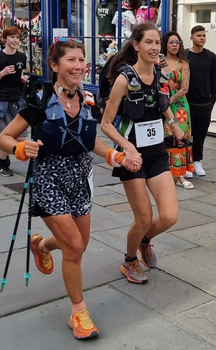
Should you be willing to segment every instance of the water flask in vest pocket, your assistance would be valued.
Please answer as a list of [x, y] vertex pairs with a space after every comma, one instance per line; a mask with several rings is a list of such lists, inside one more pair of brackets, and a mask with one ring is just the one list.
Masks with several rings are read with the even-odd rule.
[[43, 144], [39, 151], [38, 157], [40, 158], [44, 158], [56, 153], [62, 148], [64, 142], [65, 134], [66, 136], [66, 131], [63, 119], [57, 119], [55, 120], [49, 120], [44, 121], [40, 129], [38, 136], [38, 138], [42, 140]]
[[86, 151], [91, 151], [93, 150], [95, 146], [95, 142], [97, 130], [97, 126], [98, 120], [96, 119], [83, 119], [82, 122], [82, 127], [79, 136], [81, 140], [82, 143], [86, 149]]
[[143, 90], [135, 91], [128, 90], [128, 94], [124, 104], [123, 115], [133, 120], [139, 119], [142, 118], [144, 110], [144, 100], [145, 98]]

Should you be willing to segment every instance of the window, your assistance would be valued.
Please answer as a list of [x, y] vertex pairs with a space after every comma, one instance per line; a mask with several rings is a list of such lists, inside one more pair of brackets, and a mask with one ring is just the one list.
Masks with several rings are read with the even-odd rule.
[[210, 23], [211, 21], [211, 10], [209, 9], [207, 10], [197, 10], [196, 13], [196, 23]]

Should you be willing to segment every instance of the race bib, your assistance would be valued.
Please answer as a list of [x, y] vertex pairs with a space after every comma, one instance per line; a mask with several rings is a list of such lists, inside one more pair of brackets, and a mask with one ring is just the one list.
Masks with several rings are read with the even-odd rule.
[[157, 119], [159, 120], [149, 121], [145, 122], [135, 123], [135, 130], [136, 144], [137, 148], [155, 145], [160, 143], [163, 142], [164, 138], [164, 132], [162, 119]]

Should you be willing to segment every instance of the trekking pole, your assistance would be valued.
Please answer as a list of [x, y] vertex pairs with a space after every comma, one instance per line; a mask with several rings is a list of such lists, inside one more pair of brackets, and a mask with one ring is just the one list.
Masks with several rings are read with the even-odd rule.
[[[26, 279], [26, 286], [28, 286], [30, 275], [29, 271], [30, 261], [30, 250], [31, 228], [31, 219], [32, 191], [33, 177], [32, 179], [33, 169], [33, 160], [31, 157], [29, 164], [24, 185], [22, 196], [21, 198], [17, 216], [10, 246], [3, 276], [4, 277], [0, 280], [1, 284], [0, 292], [3, 292], [5, 284], [8, 284], [7, 276], [14, 245], [23, 205], [26, 192], [29, 184], [29, 197], [28, 220], [27, 243], [26, 269], [26, 272], [23, 277]], [[39, 108], [33, 117], [40, 122], [38, 123], [33, 123], [31, 131], [31, 135], [33, 140], [34, 128], [37, 124], [41, 125], [42, 121], [40, 118], [47, 106], [47, 104], [52, 94], [52, 84], [49, 82], [44, 82], [44, 90], [43, 97], [40, 103], [37, 98], [38, 83], [37, 82], [38, 76], [31, 72], [29, 81], [25, 85], [24, 91], [26, 96], [27, 103], [29, 103], [32, 107]]]
[[4, 286], [8, 283], [7, 276], [8, 271], [12, 254], [14, 245], [16, 239], [18, 227], [21, 215], [24, 200], [28, 186], [29, 179], [30, 173], [30, 162], [27, 171], [26, 178], [24, 183], [23, 190], [21, 198], [19, 207], [15, 224], [13, 232], [10, 246], [6, 263], [4, 272], [3, 277], [0, 281], [1, 283], [1, 288], [0, 292], [3, 292]]
[[[29, 168], [29, 198], [28, 217], [27, 238], [27, 242], [26, 263], [26, 271], [23, 277], [24, 277], [26, 286], [27, 288], [29, 283], [29, 277], [30, 279], [31, 275], [29, 272], [30, 264], [30, 256], [31, 234], [31, 228], [32, 206], [32, 202], [33, 180], [33, 165], [34, 159], [32, 158], [30, 159]], [[37, 139], [36, 134], [37, 134], [36, 129], [35, 127], [40, 128], [41, 122], [37, 121], [37, 125], [36, 126], [35, 120], [40, 120], [40, 115], [42, 112], [42, 116], [46, 107], [48, 99], [51, 97], [52, 90], [51, 89], [51, 84], [47, 82], [44, 82], [44, 89], [43, 96], [41, 102], [37, 107], [39, 108], [35, 109], [35, 114], [36, 115], [32, 116], [31, 138], [34, 142]]]
[[27, 245], [26, 264], [26, 271], [23, 277], [24, 277], [26, 286], [27, 288], [29, 283], [29, 279], [31, 276], [30, 272], [29, 274], [30, 262], [30, 252], [31, 234], [31, 220], [32, 212], [31, 214], [32, 207], [31, 209], [32, 203], [32, 193], [33, 187], [32, 189], [33, 183], [33, 158], [31, 158], [29, 164], [29, 196], [28, 215], [27, 236]]

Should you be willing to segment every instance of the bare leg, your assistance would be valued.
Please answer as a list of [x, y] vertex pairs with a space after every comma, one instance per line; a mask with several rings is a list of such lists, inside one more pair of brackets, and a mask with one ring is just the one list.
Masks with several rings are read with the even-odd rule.
[[5, 160], [6, 160], [6, 159], [8, 155], [8, 154], [2, 151], [0, 151], [0, 159]]
[[72, 302], [72, 303], [76, 304], [81, 303], [83, 299], [82, 286], [81, 261], [84, 248], [83, 239], [81, 233], [80, 233], [76, 224], [72, 218], [68, 213], [67, 215], [49, 217], [44, 219], [44, 221], [53, 234], [57, 241], [59, 246], [62, 251], [63, 260], [62, 261], [62, 266], [63, 276], [66, 288]]
[[177, 195], [174, 183], [172, 176], [170, 172], [165, 172], [155, 177], [147, 180], [147, 184], [156, 202], [159, 214], [159, 217], [154, 220], [152, 224], [144, 235], [146, 238], [151, 239], [157, 235], [163, 232], [173, 226], [177, 222], [178, 216], [178, 202]]
[[[76, 218], [74, 218], [74, 220], [82, 236], [83, 240], [84, 252], [86, 249], [89, 241], [90, 229], [90, 214], [87, 215], [82, 217]], [[41, 252], [46, 253], [60, 248], [59, 244], [57, 240], [54, 236], [50, 236], [52, 237], [42, 239], [39, 244], [39, 248]]]
[[127, 255], [131, 257], [135, 257], [137, 253], [137, 249], [143, 237], [149, 228], [152, 224], [152, 210], [150, 201], [149, 196], [146, 189], [146, 183], [145, 179], [133, 179], [135, 180], [124, 181], [123, 183], [128, 200], [134, 214], [135, 220], [132, 224], [129, 230], [127, 238]]

